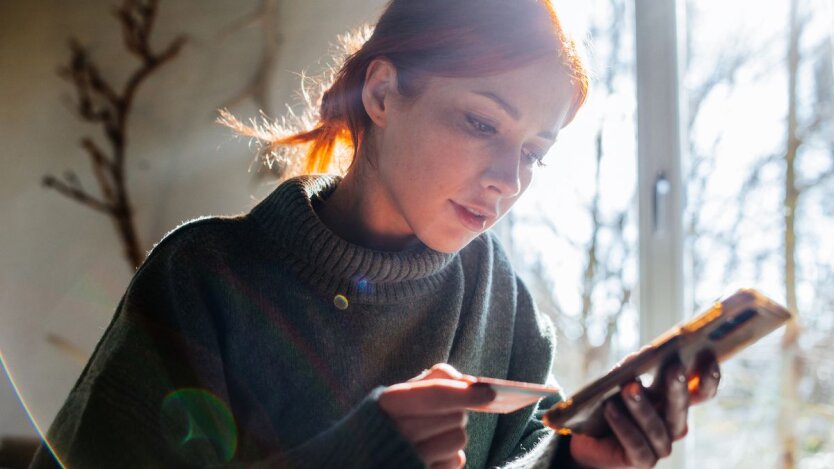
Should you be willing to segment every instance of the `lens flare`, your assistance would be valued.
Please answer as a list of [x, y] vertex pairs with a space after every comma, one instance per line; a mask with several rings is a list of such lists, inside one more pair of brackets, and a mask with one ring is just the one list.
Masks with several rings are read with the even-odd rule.
[[160, 421], [166, 440], [172, 449], [184, 460], [197, 465], [229, 462], [233, 457], [237, 448], [237, 428], [233, 415], [224, 402], [208, 391], [197, 388], [183, 388], [171, 393], [164, 398], [161, 408]]
[[334, 297], [333, 303], [334, 302], [335, 307], [340, 310], [346, 310], [349, 306], [349, 302], [347, 298], [343, 295], [339, 294]]
[[47, 447], [54, 457], [55, 461], [63, 468], [66, 467], [58, 457], [52, 447], [46, 439], [44, 433], [33, 417], [29, 407], [23, 398], [22, 394], [9, 369], [6, 360], [1, 351], [0, 352], [0, 363], [4, 372], [8, 378], [11, 385], [15, 393], [18, 398], [26, 416], [37, 431], [39, 437], [45, 442]]

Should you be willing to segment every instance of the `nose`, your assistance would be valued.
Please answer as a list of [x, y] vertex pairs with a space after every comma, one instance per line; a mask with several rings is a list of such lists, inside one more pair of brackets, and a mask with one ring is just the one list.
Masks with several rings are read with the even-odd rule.
[[494, 191], [504, 198], [508, 198], [513, 197], [519, 194], [521, 189], [520, 172], [520, 158], [509, 158], [505, 155], [491, 158], [491, 164], [484, 171], [482, 175], [482, 183], [483, 187], [490, 191]]

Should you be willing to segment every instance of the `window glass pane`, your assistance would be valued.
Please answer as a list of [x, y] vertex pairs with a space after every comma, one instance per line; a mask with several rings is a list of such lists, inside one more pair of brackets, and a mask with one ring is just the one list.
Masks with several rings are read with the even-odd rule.
[[631, 5], [623, 0], [611, 0], [580, 2], [556, 0], [555, 5], [566, 27], [572, 30], [579, 42], [588, 38], [593, 47], [585, 61], [593, 74], [590, 96], [574, 121], [559, 134], [559, 141], [545, 159], [546, 167], [538, 168], [532, 185], [497, 231], [514, 259], [514, 264], [534, 294], [538, 307], [552, 318], [557, 327], [558, 341], [554, 374], [565, 389], [574, 391], [611, 367], [614, 362], [637, 347], [638, 336], [636, 302], [637, 282], [637, 234], [635, 196], [636, 169], [634, 59]]
[[687, 2], [687, 64], [683, 80], [688, 104], [688, 158], [684, 166], [688, 206], [685, 214], [688, 310], [695, 313], [735, 286], [753, 286], [799, 312], [796, 347], [779, 331], [725, 364], [718, 399], [693, 410], [687, 458], [690, 467], [777, 468], [785, 467], [834, 468], [834, 254], [834, 145], [832, 49], [833, 2], [829, 0], [785, 0], [780, 2], [692, 0]]

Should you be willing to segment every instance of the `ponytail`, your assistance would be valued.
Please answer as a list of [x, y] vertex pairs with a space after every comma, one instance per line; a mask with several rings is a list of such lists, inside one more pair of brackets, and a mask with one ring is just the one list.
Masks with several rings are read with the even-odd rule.
[[355, 53], [372, 33], [370, 27], [366, 25], [338, 37], [339, 43], [330, 56], [331, 63], [325, 72], [313, 77], [302, 75], [300, 93], [302, 99], [303, 113], [295, 114], [292, 110], [279, 121], [273, 121], [261, 112], [261, 125], [250, 119], [250, 125], [244, 124], [227, 110], [221, 108], [217, 122], [234, 130], [236, 134], [254, 139], [258, 146], [257, 159], [262, 160], [271, 168], [278, 163], [278, 174], [281, 179], [299, 174], [321, 173], [333, 171], [341, 173], [346, 171], [358, 149], [365, 130], [370, 120], [364, 110], [361, 93], [366, 67], [360, 69], [348, 65], [357, 59]]

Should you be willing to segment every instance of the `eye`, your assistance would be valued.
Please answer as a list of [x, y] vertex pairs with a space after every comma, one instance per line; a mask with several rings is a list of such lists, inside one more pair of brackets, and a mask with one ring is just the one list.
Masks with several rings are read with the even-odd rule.
[[491, 135], [497, 132], [496, 128], [470, 115], [467, 115], [467, 120], [472, 127], [479, 133], [487, 135]]
[[527, 160], [528, 164], [533, 165], [531, 164], [535, 164], [539, 167], [543, 167], [547, 165], [543, 161], [544, 155], [534, 152], [527, 152], [524, 156]]

